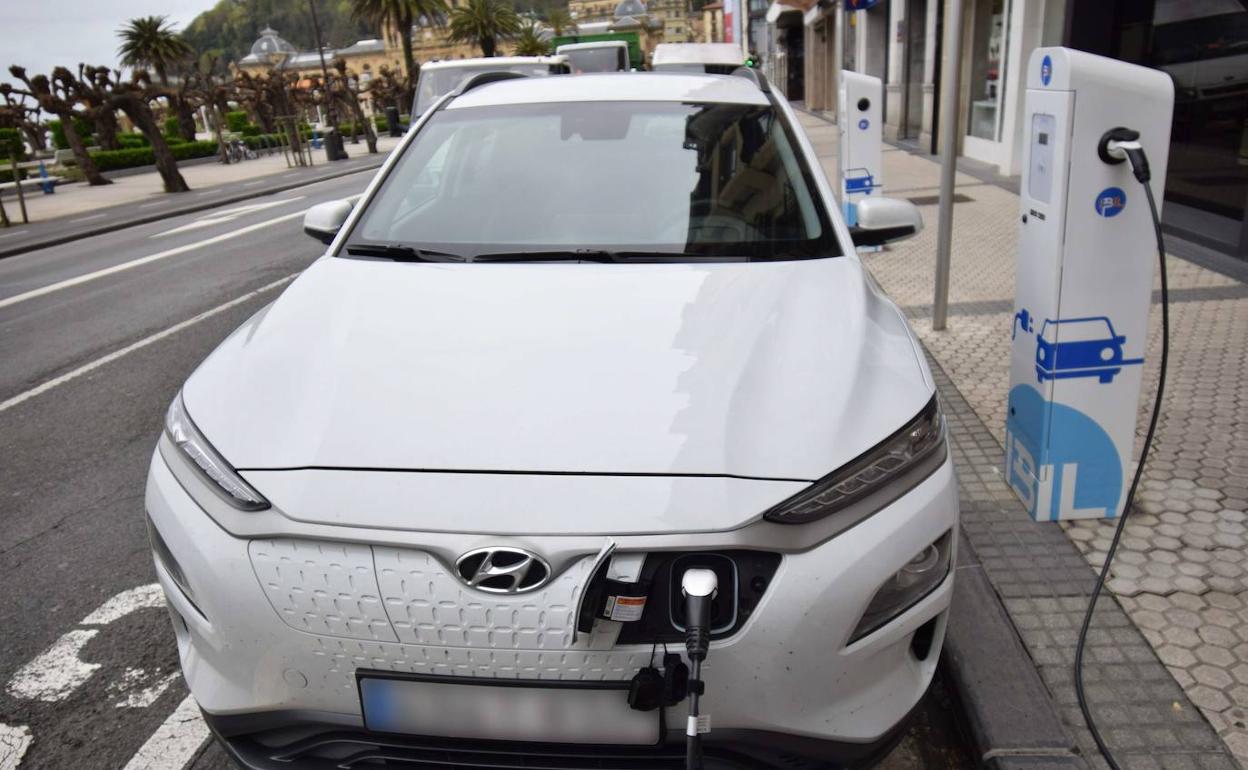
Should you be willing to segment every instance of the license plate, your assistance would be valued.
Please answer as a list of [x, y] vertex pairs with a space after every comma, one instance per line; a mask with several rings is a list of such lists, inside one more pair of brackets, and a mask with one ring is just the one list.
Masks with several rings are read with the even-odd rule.
[[578, 682], [484, 679], [419, 675], [401, 676], [360, 672], [357, 676], [365, 727], [372, 731], [444, 738], [621, 745], [656, 745], [661, 737], [660, 712], [633, 711], [627, 703], [627, 682]]

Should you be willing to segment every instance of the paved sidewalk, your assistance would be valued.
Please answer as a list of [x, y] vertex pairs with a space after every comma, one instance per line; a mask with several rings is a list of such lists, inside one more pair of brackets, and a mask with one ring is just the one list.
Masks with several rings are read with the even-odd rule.
[[[1248, 286], [1221, 274], [1171, 256], [1171, 368], [1157, 442], [1147, 468], [1138, 509], [1127, 528], [1090, 643], [1086, 681], [1110, 745], [1129, 758], [1129, 767], [1231, 767], [1227, 748], [1241, 764], [1248, 763], [1248, 431], [1248, 358], [1242, 351], [1248, 336]], [[1056, 525], [1031, 522], [1001, 475], [1019, 198], [1006, 189], [959, 172], [957, 178], [948, 330], [934, 333], [931, 324], [939, 165], [930, 159], [886, 146], [883, 192], [917, 202], [929, 227], [919, 237], [863, 259], [884, 289], [902, 306], [935, 363], [959, 458], [965, 530], [1078, 744], [1088, 758], [1096, 753], [1074, 701], [1071, 674], [1074, 642], [1089, 591], [1112, 534], [1113, 521], [1089, 521]], [[836, 127], [819, 117], [801, 115], [831, 178], [835, 167]], [[1159, 323], [1154, 312], [1139, 424], [1141, 435], [1155, 389]]]

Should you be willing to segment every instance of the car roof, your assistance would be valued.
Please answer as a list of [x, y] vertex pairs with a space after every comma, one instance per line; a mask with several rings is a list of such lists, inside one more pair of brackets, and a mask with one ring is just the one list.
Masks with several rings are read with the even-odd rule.
[[445, 108], [452, 109], [513, 104], [565, 102], [649, 101], [733, 103], [764, 106], [769, 104], [767, 97], [752, 80], [741, 76], [674, 73], [622, 73], [609, 73], [509, 79], [481, 85], [454, 99]]
[[741, 64], [746, 60], [741, 46], [731, 43], [661, 43], [656, 46], [652, 59], [652, 66], [675, 64]]
[[437, 70], [467, 67], [496, 66], [502, 68], [510, 65], [527, 64], [543, 64], [560, 63], [565, 61], [564, 57], [556, 56], [513, 56], [509, 57], [481, 57], [461, 59], [452, 59], [428, 62], [421, 65], [421, 70]]

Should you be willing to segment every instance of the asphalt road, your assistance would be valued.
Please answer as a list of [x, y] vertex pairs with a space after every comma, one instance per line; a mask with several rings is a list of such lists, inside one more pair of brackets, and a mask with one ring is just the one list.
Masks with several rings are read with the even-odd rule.
[[[0, 570], [0, 770], [39, 768], [213, 769], [227, 765], [220, 751], [205, 741], [178, 671], [174, 638], [154, 581], [143, 516], [143, 492], [147, 466], [169, 403], [188, 374], [231, 330], [277, 295], [285, 282], [319, 255], [322, 246], [300, 233], [300, 213], [311, 204], [361, 193], [371, 173], [360, 173], [262, 198], [154, 222], [0, 260]], [[915, 728], [886, 764], [890, 769], [967, 767], [950, 725], [949, 709], [938, 690]]]

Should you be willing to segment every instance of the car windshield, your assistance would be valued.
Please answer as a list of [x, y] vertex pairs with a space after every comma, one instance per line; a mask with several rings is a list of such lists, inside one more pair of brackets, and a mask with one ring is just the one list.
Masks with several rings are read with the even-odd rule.
[[603, 47], [568, 50], [562, 51], [567, 57], [572, 73], [576, 74], [619, 71], [626, 68], [624, 60], [625, 48], [621, 46], [603, 46]]
[[422, 114], [441, 97], [453, 90], [467, 77], [481, 72], [496, 71], [512, 72], [532, 76], [542, 76], [550, 74], [550, 66], [544, 63], [533, 62], [502, 65], [484, 63], [469, 65], [422, 69], [419, 77], [415, 109], [417, 115]]
[[488, 255], [546, 252], [599, 252], [625, 261], [644, 258], [681, 261], [808, 258], [840, 255], [828, 215], [790, 129], [771, 106], [661, 102], [572, 102], [491, 106], [440, 110], [420, 130], [367, 206], [347, 240], [347, 251], [378, 253], [380, 244], [467, 259]]

